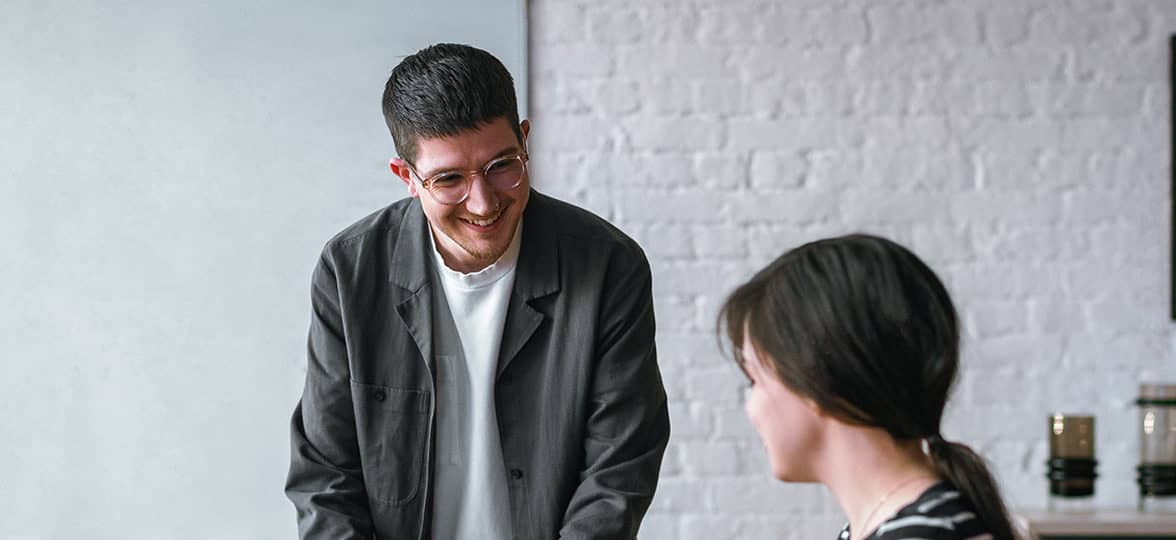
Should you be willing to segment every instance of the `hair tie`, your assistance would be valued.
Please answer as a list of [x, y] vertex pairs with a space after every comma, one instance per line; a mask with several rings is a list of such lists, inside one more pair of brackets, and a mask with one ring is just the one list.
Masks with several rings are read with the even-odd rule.
[[922, 439], [924, 453], [930, 456], [934, 454], [936, 450], [942, 448], [947, 442], [937, 433], [926, 436]]

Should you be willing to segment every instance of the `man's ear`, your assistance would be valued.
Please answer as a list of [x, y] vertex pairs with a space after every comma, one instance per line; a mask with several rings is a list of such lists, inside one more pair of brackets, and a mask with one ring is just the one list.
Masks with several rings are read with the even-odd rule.
[[409, 192], [412, 197], [419, 197], [419, 193], [417, 189], [419, 187], [417, 183], [413, 181], [412, 174], [407, 162], [402, 159], [394, 157], [390, 159], [389, 165], [392, 173], [400, 179], [406, 186]]
[[529, 120], [525, 119], [520, 122], [520, 129], [523, 137], [524, 149], [526, 146], [526, 142], [529, 135], [530, 124]]

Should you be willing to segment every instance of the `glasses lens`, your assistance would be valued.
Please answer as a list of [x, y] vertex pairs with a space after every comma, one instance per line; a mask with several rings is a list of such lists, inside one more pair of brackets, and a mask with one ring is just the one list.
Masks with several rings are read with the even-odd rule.
[[464, 197], [467, 183], [465, 179], [462, 175], [455, 173], [447, 173], [430, 179], [428, 188], [434, 197], [440, 202], [447, 204], [454, 204], [460, 201]]
[[485, 177], [488, 183], [496, 189], [501, 190], [509, 190], [515, 188], [520, 184], [524, 170], [523, 162], [521, 157], [512, 157], [498, 160], [493, 162], [486, 167], [485, 172]]

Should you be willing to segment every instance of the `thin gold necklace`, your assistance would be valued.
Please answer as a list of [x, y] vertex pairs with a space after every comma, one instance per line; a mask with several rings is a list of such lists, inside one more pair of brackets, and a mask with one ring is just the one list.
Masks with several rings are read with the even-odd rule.
[[[899, 484], [883, 495], [868, 514], [862, 525], [863, 534], [870, 532], [867, 527], [877, 511], [882, 508], [883, 504], [887, 501], [890, 496], [896, 493], [902, 488], [921, 478], [926, 477], [922, 472], [920, 474], [907, 479]], [[859, 537], [860, 540], [867, 537]]]

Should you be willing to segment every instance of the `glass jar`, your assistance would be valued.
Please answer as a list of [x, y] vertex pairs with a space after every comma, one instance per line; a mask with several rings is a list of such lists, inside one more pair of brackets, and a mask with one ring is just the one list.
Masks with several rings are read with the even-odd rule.
[[1049, 416], [1049, 444], [1050, 456], [1047, 462], [1050, 491], [1050, 509], [1062, 511], [1082, 511], [1091, 509], [1096, 473], [1094, 417], [1089, 415], [1063, 414], [1059, 413]]
[[1136, 402], [1139, 407], [1140, 429], [1140, 460], [1137, 481], [1140, 487], [1139, 510], [1146, 512], [1176, 512], [1176, 384], [1146, 383], [1140, 385], [1140, 395]]

